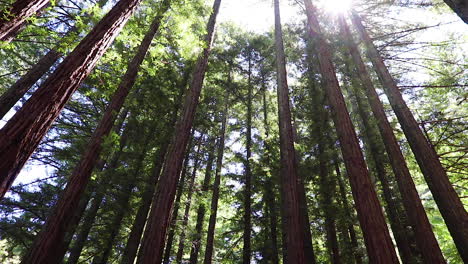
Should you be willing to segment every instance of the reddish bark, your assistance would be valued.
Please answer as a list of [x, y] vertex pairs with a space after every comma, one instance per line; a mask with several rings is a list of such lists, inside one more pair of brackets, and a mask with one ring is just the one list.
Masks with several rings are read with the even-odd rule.
[[34, 15], [48, 4], [50, 0], [17, 0], [10, 8], [6, 8], [0, 11], [0, 41], [10, 41], [14, 35], [16, 35], [19, 30], [23, 28], [23, 23], [30, 17]]
[[316, 41], [316, 49], [319, 60], [319, 67], [325, 87], [328, 102], [329, 102], [343, 157], [350, 181], [360, 224], [362, 229], [370, 262], [373, 263], [398, 263], [398, 259], [393, 245], [377, 195], [369, 175], [365, 161], [359, 145], [358, 139], [343, 98], [335, 72], [330, 49], [324, 38], [321, 36], [319, 23], [314, 13], [314, 8], [310, 0], [304, 0], [308, 22], [308, 32], [310, 37]]
[[404, 208], [415, 233], [416, 241], [425, 263], [445, 263], [443, 256], [428, 219], [405, 160], [391, 126], [387, 119], [382, 103], [380, 101], [369, 74], [361, 57], [357, 46], [354, 41], [344, 18], [340, 18], [340, 23], [342, 35], [346, 38], [346, 43], [350, 54], [354, 62], [359, 77], [367, 95], [368, 100], [375, 117], [377, 120], [377, 124], [390, 160], [403, 200]]
[[[9, 188], [25, 163], [34, 151], [66, 103], [80, 84], [89, 74], [99, 59], [111, 44], [138, 5], [141, 0], [121, 0], [111, 10], [64, 60], [55, 71], [0, 131], [0, 197], [2, 197]], [[78, 199], [74, 199], [71, 208], [75, 207]], [[71, 182], [72, 187], [74, 184], [83, 185], [77, 182]], [[52, 236], [48, 243], [53, 241]], [[64, 197], [66, 201], [69, 197]]]
[[196, 64], [190, 88], [187, 93], [181, 115], [175, 130], [175, 134], [168, 153], [167, 162], [160, 179], [160, 183], [157, 188], [152, 208], [149, 219], [150, 224], [149, 229], [149, 239], [143, 242], [141, 249], [143, 253], [142, 263], [146, 264], [155, 263], [159, 264], [162, 260], [162, 255], [167, 228], [169, 222], [171, 217], [171, 211], [174, 201], [175, 194], [183, 159], [183, 155], [186, 149], [190, 133], [199, 99], [208, 61], [208, 57], [210, 53], [216, 19], [221, 2], [221, 0], [215, 0], [212, 13], [207, 24], [207, 33], [204, 40], [205, 46]]
[[300, 179], [297, 172], [297, 162], [293, 139], [293, 131], [291, 121], [292, 120], [289, 102], [289, 91], [287, 82], [286, 61], [284, 51], [282, 31], [280, 17], [279, 0], [274, 0], [275, 26], [275, 45], [276, 49], [277, 87], [279, 115], [280, 148], [281, 164], [281, 174], [280, 178], [281, 182], [283, 225], [285, 254], [284, 258], [286, 263], [295, 263], [299, 264], [308, 263], [306, 259], [304, 248], [305, 244], [303, 230], [304, 220], [301, 216], [299, 191], [298, 186]]
[[[400, 92], [396, 83], [384, 63], [382, 58], [373, 44], [371, 39], [361, 21], [360, 16], [353, 12], [352, 18], [353, 22], [366, 46], [368, 55], [375, 69], [382, 84], [391, 106], [394, 111], [422, 172], [447, 226], [449, 231], [462, 258], [466, 262], [468, 262], [468, 215], [456, 192], [450, 182], [446, 172], [439, 159], [437, 154], [424, 135], [410, 110], [406, 104]], [[427, 245], [427, 250], [431, 250], [433, 255], [437, 250], [436, 243], [432, 240], [427, 240], [423, 235], [417, 240], [420, 240], [421, 245]], [[421, 231], [427, 234], [430, 230], [428, 226], [424, 224]], [[406, 208], [414, 211], [412, 213], [416, 214], [416, 208]], [[419, 210], [418, 217], [423, 217], [421, 210]], [[411, 186], [411, 182], [404, 182], [407, 184]], [[418, 198], [414, 194], [413, 198]], [[414, 224], [419, 226], [419, 222]], [[413, 188], [408, 186], [401, 187]]]

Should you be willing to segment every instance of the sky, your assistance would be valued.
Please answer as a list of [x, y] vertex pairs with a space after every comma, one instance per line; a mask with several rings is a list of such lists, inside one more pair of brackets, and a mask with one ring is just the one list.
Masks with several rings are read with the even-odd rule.
[[[247, 31], [252, 31], [258, 33], [264, 32], [271, 29], [274, 22], [272, 0], [223, 0], [218, 20], [220, 22], [233, 22], [237, 24]], [[395, 17], [408, 21], [417, 22], [424, 22], [428, 24], [446, 23], [456, 21], [453, 23], [424, 32], [420, 36], [422, 40], [441, 40], [450, 33], [460, 34], [462, 32], [467, 32], [468, 26], [462, 22], [455, 14], [447, 14], [442, 15], [430, 12], [413, 9], [406, 9], [403, 11], [395, 13]], [[34, 179], [47, 177], [51, 174], [52, 170], [42, 165], [28, 163], [20, 174], [15, 184], [32, 182]], [[286, 0], [281, 0], [281, 7], [282, 24], [290, 23], [296, 20], [302, 20], [305, 18], [298, 18], [299, 14], [299, 7], [289, 5], [294, 1]], [[337, 13], [337, 11], [343, 11], [343, 7], [348, 6], [351, 0], [325, 0], [325, 8], [328, 12]], [[461, 41], [466, 43], [459, 48], [468, 55], [468, 47], [466, 44], [468, 41], [468, 36], [466, 33]], [[425, 76], [416, 70], [411, 76], [423, 81]], [[11, 111], [4, 120], [0, 120], [0, 128], [5, 124], [5, 120], [13, 115]], [[237, 148], [235, 145], [231, 147]]]

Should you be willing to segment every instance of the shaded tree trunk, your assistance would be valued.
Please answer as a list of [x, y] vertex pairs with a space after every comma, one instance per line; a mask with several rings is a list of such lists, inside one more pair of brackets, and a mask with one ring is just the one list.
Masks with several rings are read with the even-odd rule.
[[228, 80], [227, 89], [225, 89], [225, 95], [223, 100], [224, 108], [221, 118], [221, 128], [218, 143], [218, 147], [216, 160], [216, 164], [215, 177], [213, 185], [213, 190], [210, 208], [210, 215], [207, 233], [207, 238], [204, 259], [203, 264], [211, 264], [213, 255], [214, 247], [214, 237], [216, 222], [217, 212], [218, 206], [221, 177], [221, 171], [223, 164], [223, 157], [224, 153], [225, 141], [226, 126], [228, 117], [229, 95], [230, 90], [232, 82], [231, 77], [231, 67], [228, 74]]
[[[299, 264], [306, 263], [314, 263], [314, 261], [306, 258], [304, 235], [304, 219], [301, 210], [301, 205], [306, 201], [302, 201], [299, 192], [299, 185], [302, 184], [297, 172], [297, 162], [293, 139], [293, 131], [291, 121], [292, 120], [289, 102], [289, 92], [287, 80], [286, 61], [284, 51], [283, 40], [280, 16], [279, 0], [274, 0], [275, 27], [275, 42], [276, 54], [278, 106], [279, 112], [280, 149], [281, 163], [281, 185], [283, 226], [284, 248], [285, 246], [284, 257], [285, 263], [295, 263]], [[303, 189], [301, 194], [305, 195]]]
[[0, 41], [10, 41], [13, 36], [17, 34], [19, 30], [23, 28], [23, 23], [30, 17], [34, 15], [48, 4], [50, 0], [16, 0], [10, 8], [4, 8], [0, 9]]
[[[50, 127], [74, 92], [91, 71], [99, 59], [111, 44], [138, 5], [141, 0], [120, 0], [64, 60], [23, 106], [8, 122], [0, 131], [0, 197], [3, 197], [5, 193], [10, 187], [19, 172], [36, 148]], [[49, 220], [50, 224], [46, 225], [43, 233], [40, 237], [25, 261], [45, 261], [51, 264], [48, 254], [43, 254], [44, 251], [52, 254], [56, 250], [47, 250], [57, 242], [62, 241], [64, 226]], [[75, 194], [81, 194], [85, 184], [72, 181], [66, 186], [70, 189], [77, 188]], [[79, 198], [65, 197], [61, 200], [71, 202], [70, 208], [76, 208]], [[68, 211], [57, 207], [55, 219], [62, 219], [62, 214]], [[64, 215], [69, 221], [70, 217]]]
[[251, 164], [250, 160], [252, 155], [251, 151], [252, 143], [252, 89], [253, 89], [251, 81], [252, 69], [252, 52], [251, 47], [248, 47], [248, 90], [247, 101], [246, 144], [245, 176], [244, 203], [243, 228], [243, 240], [242, 263], [246, 264], [250, 264], [251, 254], [251, 231], [252, 227], [251, 220], [251, 213], [252, 179]]
[[157, 188], [149, 219], [151, 223], [149, 227], [149, 239], [144, 241], [142, 245], [143, 258], [141, 263], [147, 264], [154, 263], [161, 264], [164, 242], [166, 237], [167, 227], [171, 217], [171, 210], [174, 202], [175, 194], [183, 159], [183, 155], [187, 146], [190, 132], [193, 122], [201, 91], [209, 57], [216, 19], [221, 2], [221, 0], [215, 0], [212, 13], [207, 24], [207, 33], [204, 40], [205, 46], [196, 64], [190, 88], [187, 93], [178, 124], [176, 126], [175, 134], [168, 153], [167, 162], [160, 179], [160, 183]]
[[345, 186], [340, 170], [337, 160], [334, 161], [335, 170], [338, 182], [339, 191], [344, 210], [347, 218], [350, 224], [348, 226], [348, 230], [351, 241], [351, 243], [352, 249], [356, 264], [362, 264], [363, 262], [362, 257], [359, 251], [359, 245], [357, 239], [356, 233], [354, 227], [352, 223], [353, 219], [350, 206], [349, 207], [348, 200], [346, 194]]
[[[352, 38], [349, 28], [342, 17], [340, 21], [343, 36], [345, 36], [348, 49], [356, 67], [357, 72], [366, 93], [370, 105], [375, 117], [390, 161], [402, 196], [406, 214], [414, 231], [417, 245], [426, 263], [445, 263], [443, 256], [428, 219], [403, 155], [400, 149], [396, 138], [385, 114], [384, 108], [376, 92], [369, 74], [361, 57], [357, 46]], [[373, 130], [367, 122], [368, 118], [363, 108], [358, 89], [355, 91], [358, 105], [364, 126], [369, 126], [367, 130], [369, 139], [375, 141], [376, 135], [372, 135]], [[374, 158], [385, 154], [375, 149], [379, 144], [370, 140], [371, 152], [376, 152], [373, 154]], [[397, 240], [399, 236], [406, 236], [405, 230], [395, 230], [395, 237]], [[407, 256], [408, 253], [400, 252], [404, 261], [410, 263], [411, 256]], [[390, 216], [392, 210], [389, 209], [389, 217], [395, 221], [399, 221], [398, 215]], [[385, 179], [381, 179], [382, 187], [386, 189]], [[376, 159], [376, 166], [381, 166], [381, 162]], [[388, 207], [395, 207], [388, 204], [391, 200], [387, 201]], [[385, 158], [378, 158], [379, 160]]]
[[363, 157], [356, 134], [347, 109], [336, 77], [330, 49], [328, 45], [321, 35], [319, 23], [314, 13], [314, 8], [310, 0], [304, 0], [308, 22], [308, 33], [311, 38], [316, 40], [316, 45], [320, 71], [325, 84], [327, 99], [330, 105], [333, 118], [351, 185], [359, 220], [364, 236], [370, 262], [375, 263], [398, 263], [398, 259], [395, 251], [393, 245], [378, 198], [369, 175], [366, 164]]
[[188, 188], [187, 192], [188, 192], [186, 201], [185, 202], [185, 206], [183, 218], [181, 226], [181, 232], [179, 236], [179, 240], [178, 249], [176, 256], [176, 263], [181, 263], [182, 260], [185, 243], [185, 229], [187, 228], [188, 224], [188, 219], [191, 206], [192, 198], [194, 190], [195, 179], [196, 179], [198, 168], [200, 161], [200, 146], [195, 159], [195, 162], [193, 172], [187, 186]]
[[25, 94], [52, 66], [62, 55], [62, 54], [51, 48], [47, 54], [42, 57], [32, 68], [9, 88], [5, 93], [1, 95], [0, 100], [0, 119], [4, 117], [13, 107]]
[[[357, 14], [353, 13], [352, 18], [353, 22], [366, 46], [368, 55], [375, 69], [390, 103], [394, 111], [428, 185], [448, 228], [448, 229], [463, 260], [468, 263], [468, 215], [456, 192], [450, 182], [446, 172], [441, 163], [437, 154], [428, 141], [419, 127], [417, 122], [405, 102], [398, 88], [396, 83], [384, 63], [382, 58], [373, 44], [371, 39]], [[442, 257], [438, 249], [437, 241], [431, 238], [433, 235], [428, 224], [420, 225], [413, 222], [416, 226], [422, 229], [416, 229], [418, 239], [418, 246], [424, 247], [425, 251], [429, 250], [432, 256], [430, 258], [435, 259], [439, 259], [444, 262]], [[415, 220], [427, 222], [426, 217], [421, 206], [412, 208], [418, 204], [414, 204], [407, 208], [409, 215], [414, 222]], [[400, 179], [405, 181], [405, 185], [400, 186], [402, 192], [410, 192], [412, 188], [411, 183], [407, 178]], [[412, 201], [414, 203], [418, 201], [418, 196], [413, 192], [412, 196], [404, 198], [405, 204]], [[422, 256], [426, 259], [430, 256]], [[404, 187], [409, 189], [405, 191]]]
[[[201, 245], [202, 233], [204, 218], [206, 211], [205, 205], [202, 200], [197, 211], [197, 220], [195, 229], [195, 233], [192, 240], [192, 244], [189, 263], [194, 264], [198, 264], [198, 256]], [[210, 144], [209, 154], [206, 167], [205, 175], [201, 189], [201, 193], [198, 196], [199, 199], [203, 199], [205, 197], [203, 195], [208, 191], [210, 183], [212, 176], [213, 163], [215, 158], [215, 148], [216, 144], [214, 140]]]
[[466, 24], [468, 24], [468, 2], [465, 0], [443, 0]]

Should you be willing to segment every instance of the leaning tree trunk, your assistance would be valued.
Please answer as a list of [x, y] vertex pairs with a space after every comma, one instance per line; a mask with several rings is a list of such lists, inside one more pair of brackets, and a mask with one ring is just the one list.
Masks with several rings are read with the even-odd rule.
[[297, 170], [297, 162], [293, 139], [293, 131], [291, 121], [291, 114], [289, 100], [286, 66], [286, 61], [284, 51], [282, 31], [280, 17], [279, 0], [274, 0], [275, 27], [275, 44], [276, 50], [277, 86], [279, 117], [280, 145], [281, 163], [281, 189], [282, 199], [283, 229], [285, 241], [283, 241], [286, 256], [284, 258], [286, 263], [295, 263], [299, 264], [308, 263], [314, 263], [306, 259], [304, 248], [305, 244], [303, 232], [304, 220], [301, 216], [299, 191], [298, 186], [300, 180]]
[[242, 263], [246, 264], [250, 264], [251, 254], [251, 231], [252, 227], [251, 220], [251, 207], [252, 185], [251, 159], [252, 135], [252, 89], [253, 89], [251, 81], [252, 69], [252, 51], [250, 47], [248, 49], [248, 91], [247, 100], [246, 145], [245, 175], [244, 203], [243, 228], [243, 240]]
[[3, 118], [24, 95], [52, 66], [61, 56], [61, 53], [53, 49], [52, 49], [44, 55], [32, 68], [9, 88], [5, 93], [0, 96], [0, 119]]
[[465, 0], [443, 0], [466, 24], [468, 24], [468, 2]]
[[18, 0], [9, 8], [4, 8], [0, 9], [0, 41], [8, 41], [12, 39], [12, 38], [8, 36], [13, 36], [17, 34], [19, 30], [23, 27], [23, 23], [30, 17], [34, 15], [48, 4], [50, 0]]
[[226, 128], [228, 116], [229, 96], [232, 82], [231, 75], [231, 70], [232, 66], [231, 64], [228, 74], [228, 80], [227, 87], [225, 90], [225, 95], [222, 102], [223, 102], [224, 107], [221, 118], [221, 128], [218, 143], [218, 147], [216, 161], [215, 177], [213, 187], [210, 209], [210, 214], [208, 227], [204, 259], [203, 264], [211, 264], [213, 255], [214, 247], [214, 238], [218, 205], [220, 188], [221, 176], [221, 172], [223, 164], [224, 149], [225, 145], [225, 140]]
[[176, 127], [175, 134], [168, 153], [167, 162], [160, 179], [160, 183], [157, 188], [149, 219], [150, 224], [148, 233], [150, 239], [143, 241], [141, 249], [143, 253], [142, 263], [146, 264], [155, 263], [161, 263], [164, 244], [168, 224], [171, 217], [171, 211], [174, 201], [175, 194], [183, 159], [183, 155], [187, 146], [190, 132], [193, 122], [200, 95], [207, 66], [217, 16], [221, 2], [221, 0], [215, 0], [212, 13], [207, 24], [207, 33], [204, 40], [205, 46], [195, 68], [190, 88], [187, 93], [181, 116]]
[[[382, 103], [380, 101], [369, 74], [361, 57], [357, 46], [354, 41], [344, 18], [340, 18], [340, 22], [342, 35], [346, 38], [346, 44], [356, 67], [356, 71], [367, 95], [368, 100], [375, 117], [390, 161], [394, 172], [403, 201], [406, 213], [415, 233], [416, 243], [426, 263], [445, 263], [442, 253], [433, 232], [427, 216], [406, 163], [390, 124], [387, 119]], [[356, 96], [359, 104], [359, 96], [356, 90]], [[364, 122], [366, 117], [362, 116]], [[365, 115], [361, 110], [361, 115]], [[373, 138], [373, 134], [368, 137]], [[373, 144], [371, 141], [371, 149]], [[373, 154], [374, 157], [378, 154]], [[400, 235], [405, 236], [405, 234]]]
[[[111, 44], [138, 5], [141, 0], [120, 0], [109, 12], [62, 62], [54, 72], [0, 131], [0, 197], [3, 197], [24, 165], [36, 148], [66, 103], [80, 84], [89, 74], [99, 59]], [[55, 236], [47, 235], [41, 236], [45, 244], [41, 242], [35, 246], [34, 254], [26, 259], [39, 262], [47, 260], [49, 254], [43, 254], [33, 255], [40, 252], [54, 252], [54, 250], [46, 250], [48, 243], [55, 244], [51, 241], [58, 241]], [[59, 226], [52, 222], [46, 229], [52, 228], [59, 234], [63, 234], [64, 226]], [[64, 197], [63, 201], [72, 201], [73, 205], [69, 208], [74, 208], [79, 199], [69, 199], [69, 197]], [[58, 209], [57, 213], [61, 214], [65, 212]], [[78, 189], [76, 193], [82, 193]], [[74, 185], [71, 181], [70, 185]]]
[[[456, 192], [450, 182], [447, 174], [440, 161], [436, 152], [429, 143], [427, 139], [422, 132], [418, 124], [404, 100], [395, 81], [385, 65], [381, 56], [373, 44], [371, 39], [361, 21], [360, 16], [353, 12], [352, 20], [367, 48], [367, 52], [382, 84], [385, 92], [413, 152], [430, 190], [459, 252], [464, 261], [468, 263], [468, 215]], [[434, 258], [441, 259], [441, 256], [437, 252], [438, 247], [433, 239], [427, 239], [421, 235], [418, 239], [425, 247], [430, 253], [435, 254]], [[427, 224], [422, 227], [427, 237], [431, 227]], [[416, 208], [406, 208], [416, 214]], [[425, 219], [420, 208], [418, 215]], [[417, 198], [414, 194], [408, 201]], [[413, 224], [419, 225], [419, 222]]]
[[337, 80], [331, 54], [330, 48], [321, 34], [319, 24], [314, 12], [314, 8], [310, 0], [304, 0], [308, 22], [308, 31], [310, 38], [316, 40], [316, 45], [320, 71], [325, 84], [327, 99], [330, 105], [333, 118], [351, 185], [360, 224], [363, 232], [370, 261], [373, 263], [398, 263], [398, 259], [394, 248], [376, 192], [371, 181], [363, 155], [360, 148], [359, 143]]

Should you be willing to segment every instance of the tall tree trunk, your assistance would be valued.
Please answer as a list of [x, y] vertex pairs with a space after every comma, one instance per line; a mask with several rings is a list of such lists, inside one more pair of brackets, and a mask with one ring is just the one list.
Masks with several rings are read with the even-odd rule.
[[162, 259], [163, 248], [167, 230], [167, 227], [171, 217], [171, 211], [174, 201], [175, 194], [183, 159], [183, 154], [187, 146], [190, 130], [192, 126], [201, 91], [206, 70], [217, 16], [221, 2], [221, 0], [215, 0], [212, 13], [207, 24], [207, 33], [204, 40], [205, 46], [196, 64], [191, 84], [186, 96], [181, 116], [176, 127], [175, 134], [168, 153], [167, 163], [161, 176], [160, 183], [157, 188], [149, 219], [151, 223], [149, 227], [149, 235], [150, 239], [143, 241], [142, 248], [143, 256], [142, 263], [147, 264], [153, 263], [160, 264]]
[[141, 238], [150, 208], [152, 199], [156, 185], [158, 181], [164, 162], [167, 151], [168, 145], [169, 145], [167, 141], [165, 141], [155, 155], [152, 172], [150, 178], [149, 176], [148, 181], [141, 197], [141, 203], [139, 207], [128, 238], [122, 257], [121, 264], [133, 264], [135, 260], [140, 242]]
[[[203, 201], [201, 201], [197, 211], [197, 219], [195, 231], [192, 241], [193, 246], [191, 248], [190, 259], [189, 264], [198, 264], [198, 256], [201, 245], [203, 224], [206, 211], [206, 209]], [[212, 176], [213, 163], [215, 158], [215, 148], [216, 144], [214, 139], [210, 144], [210, 146], [208, 158], [205, 173], [205, 175], [201, 189], [201, 193], [198, 196], [199, 199], [204, 199], [204, 194], [208, 191], [210, 183]]]
[[24, 95], [52, 66], [61, 56], [61, 53], [53, 49], [51, 49], [24, 75], [9, 88], [5, 93], [1, 95], [0, 100], [0, 119], [3, 118]]
[[228, 117], [229, 95], [231, 87], [232, 82], [231, 75], [231, 70], [232, 66], [231, 64], [228, 74], [228, 82], [227, 86], [223, 100], [224, 107], [221, 118], [221, 128], [218, 143], [218, 147], [216, 161], [215, 179], [214, 179], [212, 196], [210, 210], [210, 215], [207, 233], [206, 245], [204, 259], [203, 264], [211, 264], [213, 255], [214, 247], [214, 237], [218, 205], [219, 195], [219, 190], [221, 179], [221, 172], [223, 164], [223, 157], [224, 153], [225, 141], [226, 126]]
[[402, 220], [407, 218], [407, 216], [402, 216], [399, 211], [400, 206], [399, 202], [399, 198], [393, 190], [390, 182], [388, 173], [385, 167], [388, 166], [388, 161], [382, 148], [382, 143], [379, 139], [375, 127], [371, 124], [372, 116], [368, 115], [368, 110], [361, 97], [355, 81], [352, 81], [354, 99], [351, 103], [352, 105], [356, 104], [356, 111], [360, 118], [362, 129], [362, 134], [363, 140], [369, 151], [370, 158], [373, 163], [376, 175], [381, 184], [383, 200], [385, 201], [386, 212], [389, 220], [402, 262], [410, 264], [418, 262], [418, 253], [413, 251], [411, 245], [411, 232], [407, 231]]
[[[175, 200], [172, 215], [171, 222], [169, 226], [170, 230], [166, 241], [166, 245], [164, 253], [163, 263], [168, 264], [171, 255], [172, 247], [176, 230], [177, 221], [180, 207], [180, 203], [183, 192], [183, 188], [185, 184], [185, 179], [187, 175], [190, 158], [190, 153], [192, 148], [192, 144], [193, 136], [195, 130], [193, 128], [191, 135], [188, 151], [184, 160], [184, 163], [179, 183], [178, 183], [176, 199]], [[147, 235], [145, 230], [145, 236], [142, 245], [146, 239], [151, 239]], [[143, 252], [140, 250], [140, 254], [138, 258], [139, 263], [142, 256]]]
[[[277, 233], [277, 211], [275, 195], [274, 191], [276, 188], [276, 181], [273, 180], [273, 174], [269, 175], [271, 176], [266, 175], [267, 179], [265, 187], [266, 208], [265, 209], [267, 217], [269, 221], [269, 233], [270, 237], [268, 245], [271, 251], [271, 255], [267, 261], [272, 264], [279, 264], [279, 255]], [[263, 108], [264, 120], [265, 137], [264, 144], [265, 148], [264, 153], [265, 157], [265, 161], [267, 164], [267, 168], [271, 169], [272, 167], [270, 162], [271, 152], [269, 141], [270, 129], [268, 115], [267, 90], [266, 83], [266, 79], [264, 75], [262, 75]]]
[[128, 65], [127, 70], [118, 88], [104, 114], [98, 126], [91, 137], [89, 144], [79, 163], [75, 168], [65, 189], [56, 207], [54, 212], [48, 219], [45, 227], [39, 236], [29, 255], [28, 259], [33, 260], [53, 262], [55, 252], [58, 245], [63, 239], [64, 234], [63, 230], [68, 226], [71, 219], [73, 207], [75, 207], [84, 191], [100, 153], [104, 137], [108, 135], [115, 121], [117, 115], [120, 111], [126, 98], [136, 79], [139, 68], [144, 58], [154, 36], [159, 28], [160, 22], [164, 13], [169, 7], [169, 0], [162, 2], [164, 3], [139, 47], [137, 53]]
[[[62, 62], [55, 71], [41, 86], [23, 106], [8, 122], [0, 131], [0, 198], [4, 196], [25, 163], [34, 151], [66, 103], [81, 83], [89, 74], [99, 59], [111, 44], [138, 5], [141, 0], [120, 0], [109, 12]], [[51, 233], [63, 234], [64, 227], [52, 222], [46, 228], [47, 235], [42, 235], [29, 254], [25, 261], [44, 261], [51, 263], [48, 255], [56, 250], [45, 250], [51, 245], [62, 240]], [[80, 194], [83, 187], [79, 187], [74, 184], [85, 186], [80, 183], [71, 182], [67, 187], [71, 186], [77, 189], [75, 193]], [[79, 199], [72, 199], [64, 196], [62, 200], [72, 202], [71, 208], [75, 208]], [[61, 215], [64, 211], [57, 207], [57, 214]], [[43, 242], [38, 242], [43, 239]]]
[[30, 17], [34, 15], [48, 4], [50, 0], [18, 0], [9, 8], [4, 8], [0, 9], [0, 41], [7, 41], [12, 39], [8, 36], [16, 35], [18, 31], [22, 28], [23, 23]]
[[330, 48], [321, 34], [319, 23], [314, 13], [314, 8], [310, 0], [304, 0], [308, 22], [308, 30], [310, 38], [316, 40], [316, 45], [320, 71], [325, 84], [327, 99], [330, 105], [333, 118], [351, 185], [360, 224], [363, 232], [370, 261], [373, 263], [398, 263], [398, 259], [389, 233], [381, 207], [367, 169], [361, 149], [342, 94], [336, 76], [331, 53]]
[[[153, 124], [144, 141], [139, 143], [142, 149], [139, 151], [134, 168], [129, 176], [125, 178], [121, 184], [122, 188], [117, 195], [116, 204], [114, 211], [115, 213], [110, 223], [101, 236], [108, 236], [104, 238], [104, 246], [100, 251], [93, 259], [93, 264], [103, 264], [107, 263], [112, 251], [115, 240], [118, 235], [121, 228], [122, 222], [125, 216], [128, 212], [130, 208], [130, 200], [135, 184], [138, 180], [142, 171], [143, 164], [149, 147], [150, 142], [156, 131], [154, 124]], [[142, 128], [140, 133], [145, 132]]]
[[246, 144], [245, 175], [244, 203], [243, 228], [244, 228], [243, 237], [243, 242], [242, 263], [246, 264], [250, 264], [251, 254], [251, 210], [252, 180], [251, 163], [250, 161], [252, 153], [251, 154], [252, 140], [252, 89], [253, 89], [251, 81], [252, 69], [252, 52], [251, 47], [248, 47], [248, 90], [247, 101]]
[[287, 81], [286, 62], [284, 51], [283, 40], [280, 16], [279, 0], [274, 0], [275, 27], [275, 38], [277, 77], [277, 86], [279, 117], [280, 146], [281, 164], [281, 189], [282, 199], [283, 229], [285, 241], [283, 243], [286, 250], [284, 258], [286, 263], [295, 263], [299, 264], [306, 263], [314, 263], [314, 260], [306, 259], [305, 251], [304, 230], [301, 229], [304, 225], [304, 221], [300, 206], [301, 200], [299, 190], [300, 179], [297, 172], [297, 162], [293, 139], [293, 131], [291, 121], [291, 114], [289, 102], [289, 90]]
[[443, 0], [466, 24], [468, 24], [468, 2], [465, 0]]
[[340, 196], [346, 216], [350, 224], [348, 226], [348, 231], [350, 236], [352, 249], [356, 264], [362, 264], [363, 262], [362, 257], [359, 251], [359, 245], [357, 239], [356, 233], [354, 227], [352, 223], [353, 219], [351, 211], [351, 209], [348, 203], [348, 199], [346, 195], [345, 185], [341, 174], [338, 162], [335, 159], [334, 163], [336, 175], [337, 177]]
[[187, 192], [188, 190], [187, 198], [185, 202], [185, 207], [182, 224], [181, 225], [181, 232], [179, 236], [179, 240], [178, 249], [176, 256], [176, 263], [180, 263], [182, 262], [183, 254], [185, 243], [185, 230], [188, 226], [189, 214], [191, 206], [192, 198], [194, 190], [194, 186], [198, 168], [200, 161], [200, 146], [195, 159], [195, 160], [195, 162], [193, 172], [187, 186], [188, 188]]
[[[346, 43], [350, 54], [354, 62], [357, 73], [367, 95], [368, 100], [375, 117], [390, 161], [403, 199], [403, 202], [407, 216], [414, 231], [417, 245], [426, 263], [445, 263], [442, 253], [433, 232], [425, 211], [406, 163], [390, 124], [387, 119], [383, 106], [376, 92], [369, 74], [361, 57], [357, 46], [354, 41], [344, 18], [340, 18], [340, 22], [342, 35], [346, 37]], [[365, 126], [371, 126], [367, 122], [367, 117], [363, 110], [359, 110]], [[359, 107], [362, 108], [360, 100], [359, 91], [355, 91]], [[371, 147], [371, 152], [377, 152], [378, 150], [372, 148], [376, 146], [376, 142], [370, 142]], [[402, 252], [402, 259], [409, 260], [410, 257]], [[371, 140], [378, 136], [369, 134], [368, 136]], [[382, 165], [376, 159], [376, 166]], [[371, 133], [373, 129], [371, 128], [366, 132]], [[372, 155], [375, 156], [380, 154], [378, 152]], [[404, 236], [407, 234], [403, 233], [399, 236]], [[381, 185], [384, 187], [384, 180]], [[396, 238], [400, 235], [396, 234]], [[404, 230], [399, 231], [404, 232]]]
[[[396, 83], [384, 63], [382, 58], [373, 44], [371, 39], [357, 14], [353, 13], [352, 18], [353, 22], [366, 46], [368, 55], [375, 69], [390, 103], [394, 111], [424, 176], [430, 190], [459, 252], [464, 261], [468, 263], [468, 215], [456, 192], [450, 182], [446, 172], [439, 160], [438, 156], [420, 129], [417, 122], [405, 102], [398, 88]], [[433, 259], [443, 259], [441, 255], [437, 252], [438, 248], [437, 242], [432, 238], [430, 226], [426, 224], [419, 226], [419, 222], [416, 225], [422, 229], [415, 231], [419, 234], [417, 239], [425, 249], [421, 251], [430, 251]], [[421, 208], [415, 207], [406, 208], [411, 211], [415, 215], [409, 216], [415, 221], [425, 221], [422, 206], [418, 206]], [[415, 199], [413, 203], [418, 201], [417, 193], [412, 196], [404, 198], [405, 204], [411, 200]], [[411, 181], [406, 180], [405, 186], [400, 186], [408, 188], [407, 193], [412, 189]], [[402, 188], [401, 192], [406, 192]]]

